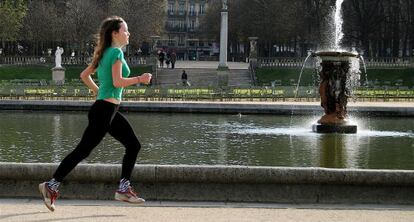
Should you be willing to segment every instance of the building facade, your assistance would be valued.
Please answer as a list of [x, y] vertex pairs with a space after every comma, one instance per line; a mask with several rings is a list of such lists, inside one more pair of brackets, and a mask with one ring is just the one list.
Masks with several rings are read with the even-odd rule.
[[165, 26], [165, 31], [158, 43], [158, 48], [167, 51], [175, 51], [179, 59], [192, 60], [211, 60], [214, 55], [214, 46], [213, 41], [202, 37], [200, 30], [201, 19], [203, 18], [209, 5], [209, 0], [168, 0], [166, 9], [167, 11], [167, 18]]

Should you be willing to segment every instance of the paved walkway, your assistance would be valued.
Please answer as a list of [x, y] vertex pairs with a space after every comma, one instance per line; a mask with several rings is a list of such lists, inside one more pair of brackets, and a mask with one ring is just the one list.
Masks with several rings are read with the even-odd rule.
[[171, 222], [210, 222], [233, 222], [254, 222], [258, 221], [263, 222], [275, 222], [279, 221], [284, 222], [293, 222], [297, 221], [316, 222], [349, 222], [410, 222], [414, 221], [414, 206], [393, 206], [371, 205], [293, 205], [271, 204], [221, 203], [167, 202], [148, 202], [144, 205], [130, 205], [113, 201], [91, 201], [69, 200], [58, 200], [58, 209], [53, 213], [48, 211], [40, 199], [0, 199], [0, 221], [22, 221], [29, 222], [52, 221], [75, 221], [79, 222], [88, 221], [106, 221], [115, 222], [119, 221], [126, 222], [130, 221]]

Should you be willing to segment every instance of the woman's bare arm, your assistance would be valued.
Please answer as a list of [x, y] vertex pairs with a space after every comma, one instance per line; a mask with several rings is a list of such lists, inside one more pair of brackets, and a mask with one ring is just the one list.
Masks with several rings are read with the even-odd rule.
[[93, 91], [95, 95], [99, 92], [98, 91], [99, 87], [96, 84], [91, 77], [91, 75], [97, 70], [90, 65], [84, 70], [83, 70], [81, 74], [80, 73], [80, 77], [86, 86]]
[[143, 75], [135, 77], [130, 78], [126, 78], [122, 77], [122, 63], [119, 59], [113, 64], [112, 69], [113, 85], [118, 88], [121, 87], [126, 87], [132, 85], [134, 85], [140, 83], [148, 84], [151, 78], [151, 74], [147, 73], [144, 73]]

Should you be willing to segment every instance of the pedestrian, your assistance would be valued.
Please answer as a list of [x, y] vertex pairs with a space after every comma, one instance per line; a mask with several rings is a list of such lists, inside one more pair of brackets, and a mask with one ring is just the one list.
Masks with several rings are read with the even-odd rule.
[[185, 70], [183, 70], [181, 78], [183, 86], [187, 86], [188, 84], [188, 80], [187, 82], [188, 78], [187, 74]]
[[174, 50], [171, 54], [171, 68], [174, 69], [175, 68], [175, 64], [177, 59], [177, 56]]
[[160, 68], [163, 68], [164, 64], [165, 57], [165, 53], [161, 50], [159, 53], [159, 58]]
[[[85, 85], [97, 95], [97, 99], [91, 107], [88, 114], [88, 124], [79, 143], [73, 151], [63, 159], [53, 175], [53, 177], [50, 181], [39, 184], [39, 189], [43, 197], [44, 202], [49, 210], [55, 211], [55, 202], [59, 194], [58, 187], [71, 170], [75, 168], [79, 162], [88, 157], [91, 152], [100, 142], [107, 132], [125, 146], [126, 150], [123, 158], [121, 175], [118, 189], [115, 193], [115, 199], [121, 201], [132, 203], [142, 203], [146, 201], [139, 197], [133, 190], [131, 186], [130, 179], [141, 145], [127, 119], [118, 111], [122, 96], [123, 88], [132, 85], [140, 83], [148, 84], [151, 79], [151, 74], [147, 73], [134, 77], [129, 77], [130, 70], [124, 58], [123, 52], [121, 48], [128, 44], [130, 35], [127, 24], [121, 17], [115, 16], [104, 19], [101, 25], [93, 57], [91, 64], [82, 72], [80, 76]], [[96, 72], [100, 86], [99, 84], [99, 88], [90, 76]]]
[[166, 57], [166, 63], [168, 69], [171, 61], [171, 53], [169, 52], [167, 52]]

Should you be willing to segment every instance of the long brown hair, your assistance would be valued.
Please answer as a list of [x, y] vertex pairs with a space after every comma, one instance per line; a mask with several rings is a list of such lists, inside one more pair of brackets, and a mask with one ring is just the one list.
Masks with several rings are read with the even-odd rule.
[[93, 68], [97, 68], [105, 50], [106, 49], [111, 46], [112, 42], [112, 32], [115, 31], [119, 31], [122, 22], [124, 22], [124, 21], [121, 17], [117, 16], [113, 16], [106, 18], [101, 24], [99, 31], [97, 35], [97, 44], [94, 50], [94, 52], [93, 59], [91, 64]]

